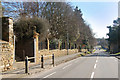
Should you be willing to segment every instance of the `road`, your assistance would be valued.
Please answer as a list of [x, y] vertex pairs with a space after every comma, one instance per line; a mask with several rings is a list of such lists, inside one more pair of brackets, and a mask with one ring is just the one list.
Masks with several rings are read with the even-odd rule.
[[59, 65], [49, 70], [47, 70], [43, 72], [33, 75], [27, 76], [30, 78], [78, 78], [82, 80], [86, 79], [87, 80], [92, 80], [96, 79], [103, 80], [118, 80], [118, 59], [114, 57], [110, 57], [108, 53], [106, 53], [102, 50], [98, 50], [94, 53], [83, 57], [80, 57], [76, 59], [70, 61]]

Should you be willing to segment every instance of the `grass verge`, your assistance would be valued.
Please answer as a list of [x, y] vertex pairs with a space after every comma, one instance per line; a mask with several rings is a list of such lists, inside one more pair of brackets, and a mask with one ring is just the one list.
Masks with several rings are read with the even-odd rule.
[[120, 54], [120, 52], [116, 53], [114, 54]]

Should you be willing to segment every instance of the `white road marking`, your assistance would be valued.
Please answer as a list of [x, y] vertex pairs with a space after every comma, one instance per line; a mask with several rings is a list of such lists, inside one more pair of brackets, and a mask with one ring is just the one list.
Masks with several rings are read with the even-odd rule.
[[61, 69], [64, 69], [70, 66], [71, 65], [73, 64], [70, 64], [66, 66]]
[[50, 74], [42, 78], [46, 78], [56, 73], [57, 72], [54, 72]]
[[94, 70], [96, 68], [97, 64], [95, 64], [94, 66]]
[[94, 72], [92, 72], [91, 77], [92, 79], [94, 76]]
[[[94, 66], [94, 69], [96, 69], [97, 65], [96, 63], [98, 62], [98, 58], [97, 56], [96, 62]], [[94, 76], [94, 72], [92, 72], [90, 80], [92, 80]]]
[[99, 60], [96, 60], [96, 64], [98, 61]]

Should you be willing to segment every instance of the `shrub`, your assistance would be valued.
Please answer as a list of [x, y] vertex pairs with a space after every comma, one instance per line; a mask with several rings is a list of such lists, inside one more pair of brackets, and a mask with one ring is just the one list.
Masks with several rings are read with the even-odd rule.
[[36, 26], [36, 32], [40, 34], [40, 38], [43, 39], [41, 38], [46, 38], [48, 34], [49, 30], [49, 23], [46, 19], [34, 17], [32, 18], [21, 17], [21, 18], [17, 20], [14, 24], [14, 31], [17, 37], [17, 39], [21, 39], [19, 40], [23, 39], [22, 40], [28, 39], [33, 37], [33, 27]]

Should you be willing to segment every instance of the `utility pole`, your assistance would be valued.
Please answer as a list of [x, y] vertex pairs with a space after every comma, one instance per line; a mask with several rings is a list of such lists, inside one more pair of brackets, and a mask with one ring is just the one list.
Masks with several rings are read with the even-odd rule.
[[69, 40], [68, 29], [68, 25], [67, 27], [67, 56], [69, 53], [68, 51], [69, 47]]

